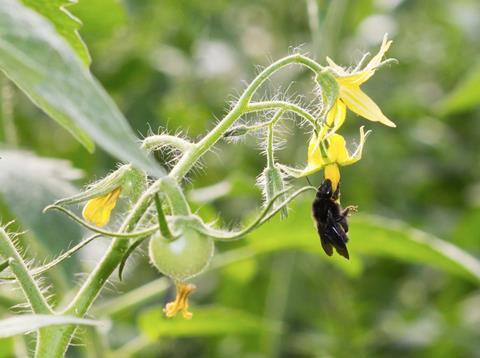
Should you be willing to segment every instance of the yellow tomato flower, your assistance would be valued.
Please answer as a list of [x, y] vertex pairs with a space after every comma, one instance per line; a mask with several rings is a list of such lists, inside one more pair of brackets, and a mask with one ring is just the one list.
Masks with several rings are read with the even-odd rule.
[[[379, 122], [385, 125], [392, 127], [396, 126], [392, 121], [385, 116], [373, 100], [361, 90], [360, 86], [367, 81], [384, 62], [382, 58], [389, 48], [392, 42], [387, 40], [387, 35], [385, 35], [379, 51], [363, 69], [356, 68], [351, 71], [347, 70], [333, 62], [328, 56], [327, 59], [329, 66], [336, 78], [339, 88], [339, 92], [337, 100], [334, 106], [327, 116], [327, 125], [329, 120], [328, 116], [331, 116], [330, 121], [335, 124], [335, 128], [339, 128], [345, 117], [341, 118], [338, 115], [345, 112], [346, 107], [357, 114], [367, 119], [375, 122]], [[336, 116], [336, 121], [341, 122], [339, 126], [332, 118]]]
[[308, 151], [308, 162], [307, 166], [302, 172], [302, 176], [309, 175], [321, 169], [324, 169], [324, 177], [331, 180], [333, 189], [336, 190], [340, 179], [339, 165], [344, 166], [353, 164], [361, 159], [365, 141], [370, 132], [371, 131], [364, 132], [364, 128], [363, 125], [360, 129], [360, 142], [354, 153], [350, 154], [347, 149], [344, 137], [336, 133], [331, 134], [325, 141], [329, 144], [327, 148], [322, 147], [323, 136], [313, 134], [310, 140]]
[[106, 225], [109, 221], [111, 213], [114, 208], [119, 197], [121, 190], [121, 186], [102, 196], [97, 197], [92, 199], [88, 201], [83, 210], [82, 215], [88, 222], [92, 223], [97, 226], [101, 227]]
[[193, 315], [192, 313], [188, 311], [189, 304], [188, 303], [188, 298], [190, 294], [196, 290], [196, 286], [192, 284], [181, 283], [177, 283], [176, 288], [176, 297], [174, 301], [167, 304], [163, 310], [166, 316], [170, 318], [175, 316], [181, 310], [183, 318], [187, 319], [191, 319]]
[[326, 124], [321, 127], [319, 134], [319, 138], [323, 139], [330, 129], [330, 133], [334, 133], [341, 127], [345, 120], [346, 116], [346, 106], [341, 100], [337, 100], [333, 105], [327, 115], [326, 120]]

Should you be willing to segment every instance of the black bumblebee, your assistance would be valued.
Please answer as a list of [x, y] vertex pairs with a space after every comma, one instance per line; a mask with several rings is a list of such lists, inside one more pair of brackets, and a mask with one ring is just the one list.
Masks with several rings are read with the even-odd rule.
[[340, 193], [338, 184], [337, 190], [333, 191], [332, 184], [330, 179], [325, 179], [320, 186], [317, 191], [315, 199], [312, 205], [312, 214], [317, 227], [317, 230], [320, 237], [322, 248], [329, 257], [333, 254], [333, 248], [342, 256], [349, 260], [349, 254], [346, 245], [349, 239], [347, 234], [348, 228], [347, 217], [350, 211], [356, 211], [356, 207], [350, 205], [343, 210], [338, 201]]

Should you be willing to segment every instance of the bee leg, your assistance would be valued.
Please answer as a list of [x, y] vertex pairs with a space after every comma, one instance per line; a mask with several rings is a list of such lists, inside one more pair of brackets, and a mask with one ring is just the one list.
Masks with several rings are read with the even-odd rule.
[[348, 216], [352, 213], [354, 213], [358, 212], [358, 206], [353, 205], [349, 205], [342, 210], [341, 215], [341, 216], [346, 218]]
[[337, 219], [337, 221], [342, 227], [346, 233], [348, 232], [349, 228], [347, 220], [347, 218], [351, 213], [352, 212], [357, 212], [358, 208], [357, 206], [349, 205], [341, 211]]

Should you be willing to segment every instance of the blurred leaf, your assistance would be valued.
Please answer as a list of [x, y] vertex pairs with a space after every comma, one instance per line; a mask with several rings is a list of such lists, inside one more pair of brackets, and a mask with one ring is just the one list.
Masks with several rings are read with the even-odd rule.
[[351, 220], [352, 232], [357, 238], [351, 245], [352, 249], [371, 255], [390, 256], [405, 261], [423, 263], [440, 268], [448, 272], [468, 278], [476, 282], [480, 281], [480, 261], [465, 251], [449, 242], [440, 239], [430, 234], [412, 227], [400, 221], [371, 216], [360, 216]]
[[28, 333], [44, 327], [55, 325], [65, 325], [69, 324], [82, 325], [100, 325], [101, 321], [97, 321], [70, 316], [39, 315], [35, 314], [25, 314], [16, 316], [1, 320], [0, 323], [0, 338], [3, 338]]
[[476, 207], [464, 211], [459, 218], [456, 228], [453, 233], [453, 239], [455, 243], [460, 244], [465, 247], [472, 251], [477, 253], [479, 252], [480, 232], [480, 208]]
[[73, 16], [73, 15], [65, 8], [77, 2], [73, 0], [21, 0], [24, 4], [33, 9], [53, 23], [57, 31], [71, 46], [82, 60], [86, 66], [90, 66], [91, 59], [86, 45], [82, 40], [78, 32], [78, 31], [81, 26], [81, 21]]
[[258, 270], [258, 265], [257, 261], [252, 258], [248, 258], [250, 259], [241, 260], [226, 266], [221, 270], [225, 276], [227, 281], [235, 281], [241, 284], [248, 284], [257, 272]]
[[111, 35], [115, 28], [125, 23], [126, 19], [125, 10], [121, 0], [104, 0], [100, 1], [94, 0], [81, 0], [76, 5], [71, 8], [71, 12], [81, 20], [83, 25], [79, 31], [91, 46], [92, 42], [96, 42]]
[[[351, 256], [351, 260], [356, 258], [360, 254], [391, 257], [408, 262], [428, 264], [446, 271], [472, 280], [476, 282], [480, 281], [480, 261], [456, 246], [398, 221], [363, 215], [356, 215], [350, 219], [350, 240], [348, 248]], [[300, 249], [319, 253], [327, 260], [336, 259], [336, 253], [331, 259], [324, 255], [311, 219], [309, 202], [295, 205], [288, 220], [281, 221], [276, 216], [273, 220], [251, 234], [246, 245], [242, 250], [250, 250], [256, 253], [262, 253], [284, 249]], [[349, 261], [343, 260], [345, 265], [349, 265]]]
[[[69, 162], [55, 159], [41, 158], [27, 152], [11, 150], [2, 150], [0, 154], [0, 188], [1, 198], [20, 223], [24, 229], [28, 229], [41, 243], [42, 248], [47, 251], [53, 256], [65, 249], [70, 243], [78, 241], [82, 235], [82, 228], [58, 213], [52, 213], [42, 214], [43, 208], [60, 198], [70, 196], [77, 191], [70, 181], [80, 177], [81, 172], [71, 167]], [[74, 264], [76, 258], [71, 258], [68, 267], [72, 271], [79, 268]], [[36, 251], [37, 257], [40, 252]]]
[[457, 86], [443, 101], [440, 105], [440, 111], [444, 114], [450, 114], [469, 110], [474, 108], [480, 104], [480, 60], [473, 68], [469, 70], [465, 77], [462, 78]]
[[234, 334], [251, 334], [256, 335], [262, 330], [275, 328], [271, 322], [266, 324], [262, 318], [240, 311], [226, 308], [216, 307], [198, 307], [193, 310], [193, 318], [189, 320], [182, 319], [181, 314], [174, 318], [166, 318], [163, 312], [163, 307], [156, 307], [142, 312], [139, 319], [139, 326], [142, 332], [150, 339], [156, 339], [160, 337], [182, 337], [205, 336], [212, 336]]
[[14, 356], [14, 346], [13, 339], [11, 338], [4, 338], [0, 339], [0, 358], [9, 358]]
[[89, 151], [94, 149], [93, 143], [86, 133], [92, 136], [103, 148], [116, 157], [148, 171], [151, 175], [164, 176], [164, 170], [149, 159], [139, 147], [138, 141], [125, 119], [109, 96], [79, 60], [71, 49], [55, 31], [47, 21], [31, 10], [21, 5], [15, 0], [5, 0], [0, 3], [0, 67], [36, 104], [73, 134]]

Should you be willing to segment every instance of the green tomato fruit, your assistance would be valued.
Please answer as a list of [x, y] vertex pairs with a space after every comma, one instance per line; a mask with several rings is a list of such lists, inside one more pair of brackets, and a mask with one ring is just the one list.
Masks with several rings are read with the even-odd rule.
[[152, 237], [149, 244], [149, 255], [152, 262], [160, 272], [172, 278], [177, 281], [184, 281], [195, 276], [204, 270], [210, 262], [214, 251], [214, 244], [212, 238], [208, 237], [189, 227], [184, 227], [179, 238], [173, 241], [169, 241], [157, 234]]

